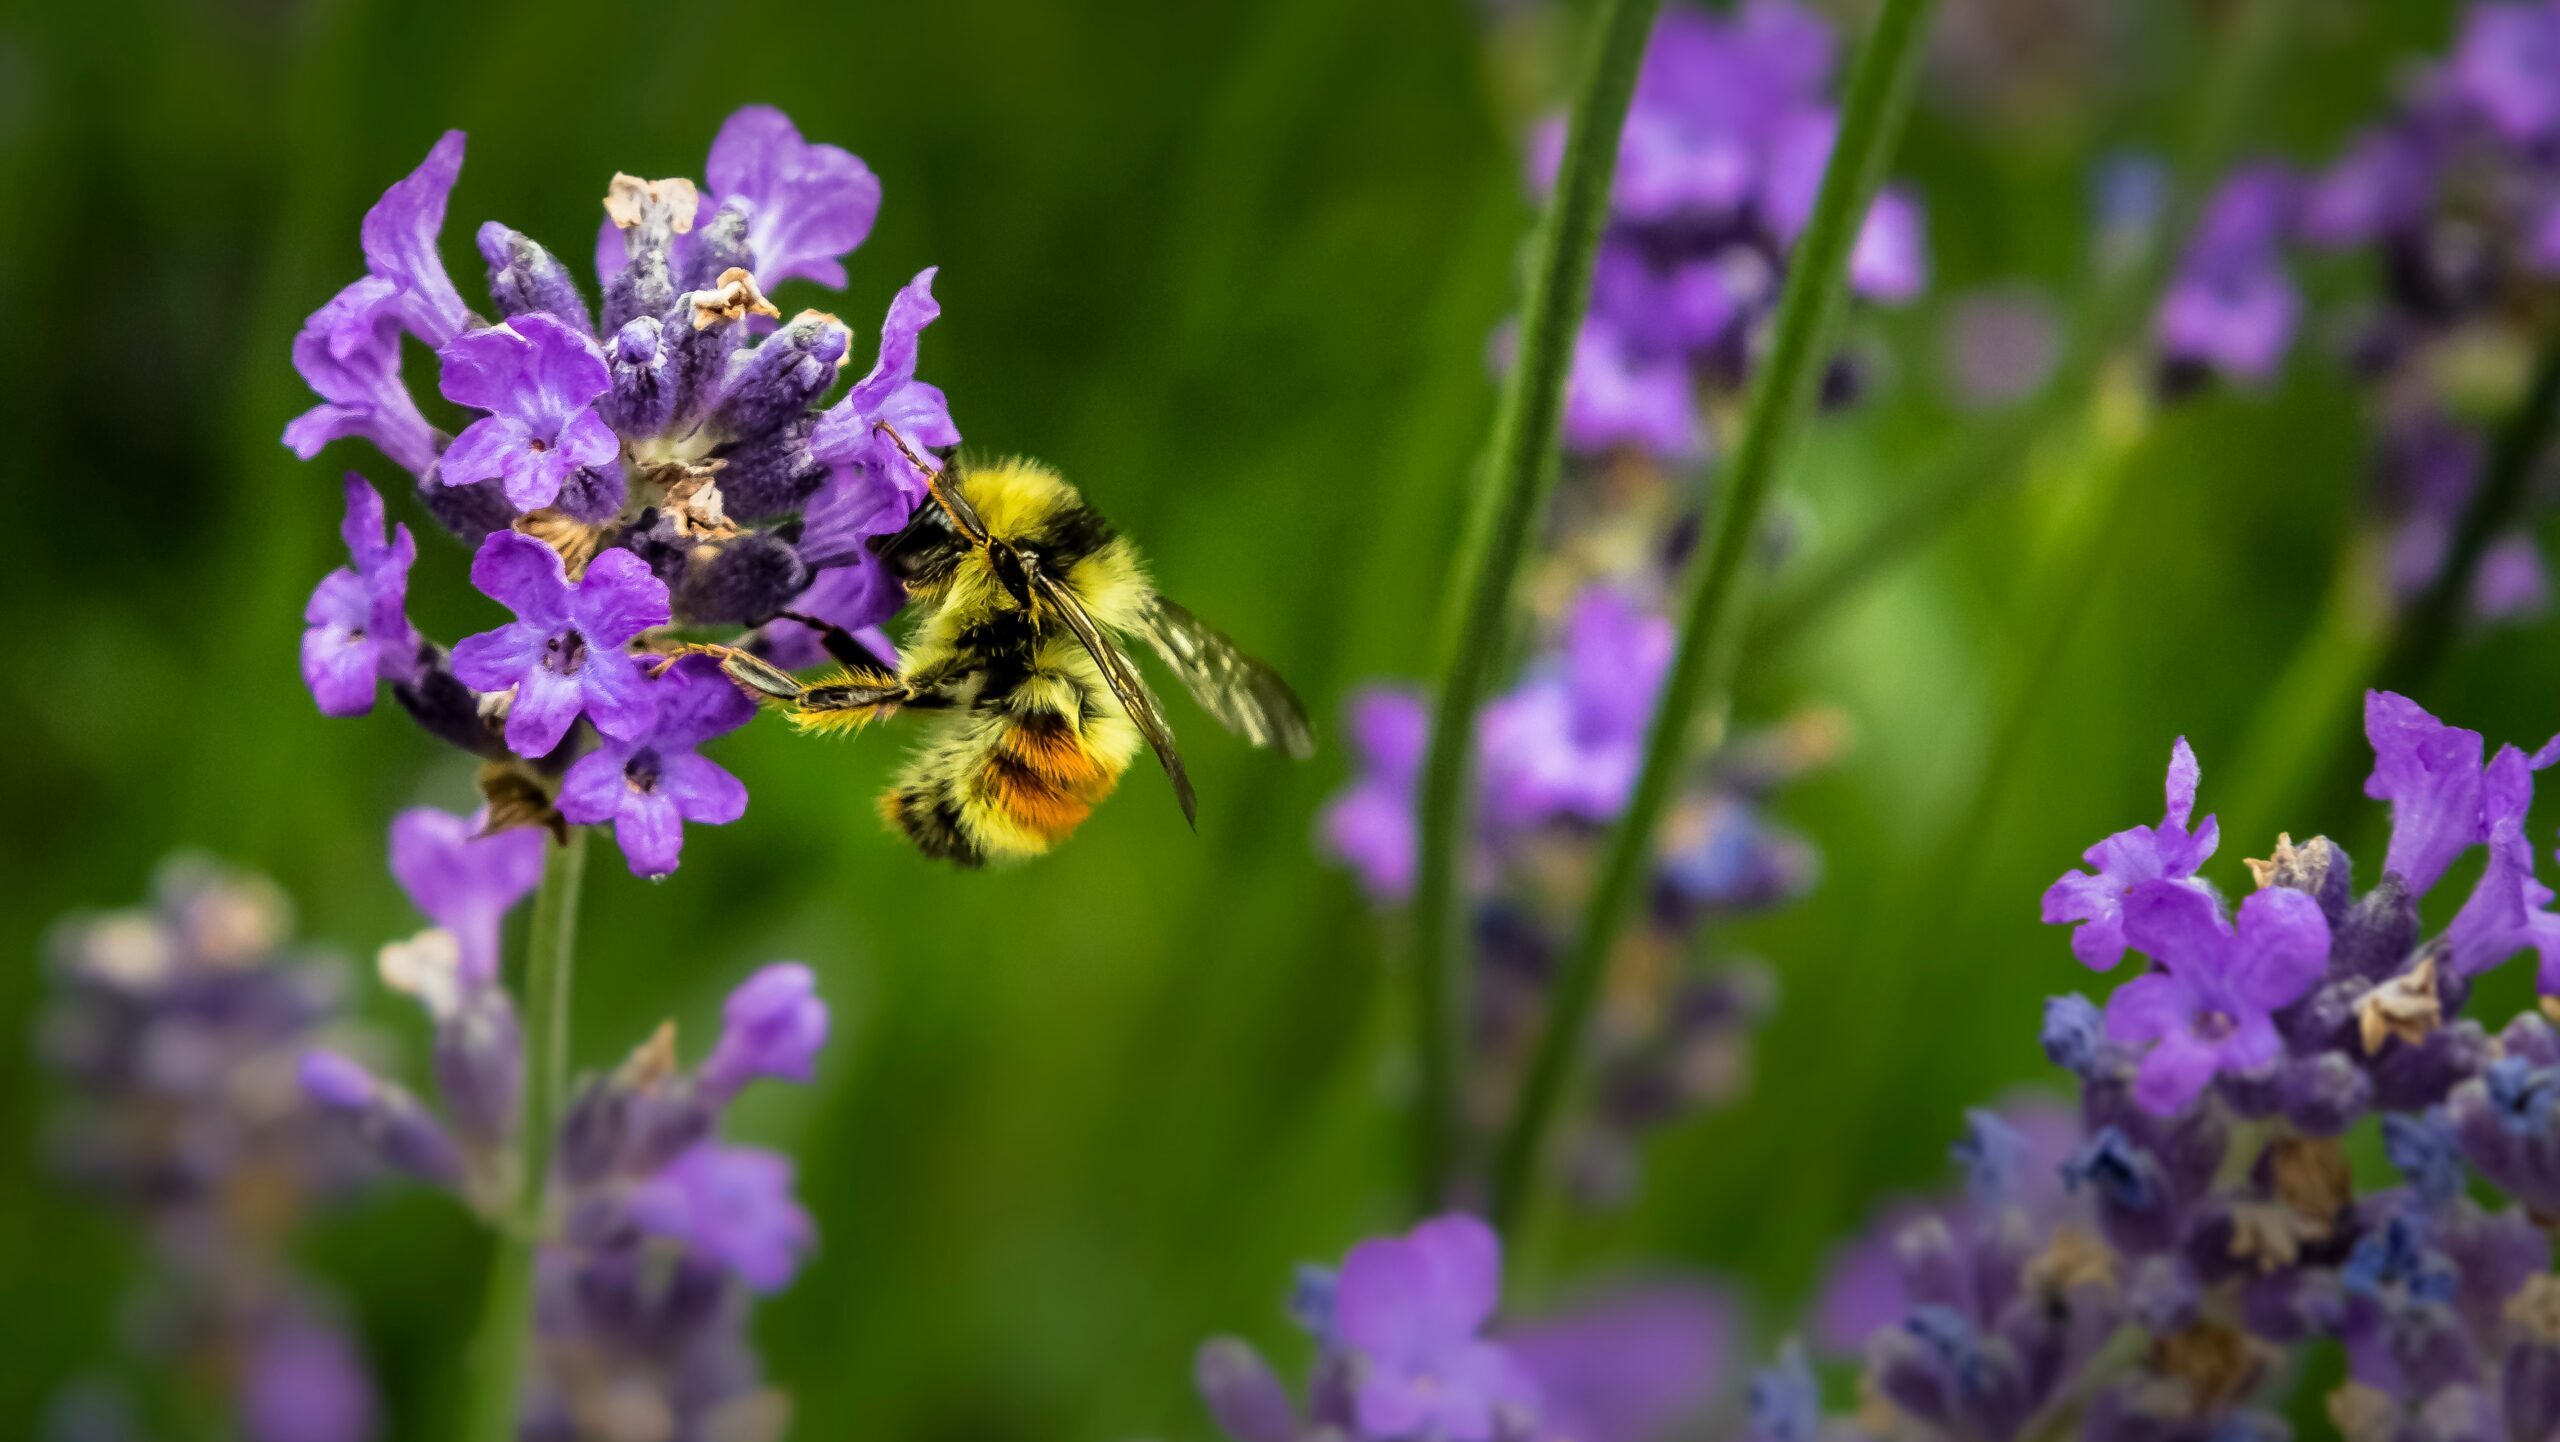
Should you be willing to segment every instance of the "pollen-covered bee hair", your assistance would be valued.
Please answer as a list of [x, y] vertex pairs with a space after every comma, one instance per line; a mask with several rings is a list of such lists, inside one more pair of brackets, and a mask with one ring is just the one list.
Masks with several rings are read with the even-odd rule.
[[879, 801], [883, 817], [927, 855], [965, 865], [1043, 854], [1073, 831], [1115, 785], [1142, 743], [1153, 748], [1189, 821], [1197, 814], [1195, 796], [1160, 706], [1116, 637], [1143, 636], [1205, 710], [1247, 741], [1306, 758], [1313, 742], [1303, 707], [1282, 678], [1186, 610], [1155, 592], [1136, 550], [1053, 469], [1022, 459], [935, 471], [884, 423], [880, 427], [928, 483], [928, 495], [901, 531], [873, 544], [882, 562], [901, 580], [921, 617], [893, 673], [839, 631], [828, 638], [843, 670], [810, 684], [747, 652], [713, 645], [687, 648], [716, 655], [737, 683], [780, 706], [803, 731], [850, 731], [902, 708], [932, 713], [934, 729]]

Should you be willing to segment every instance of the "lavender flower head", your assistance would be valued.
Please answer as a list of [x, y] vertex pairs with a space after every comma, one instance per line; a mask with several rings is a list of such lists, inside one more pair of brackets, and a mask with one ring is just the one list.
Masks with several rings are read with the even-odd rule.
[[2091, 846], [2083, 857], [2094, 872], [2069, 872], [2044, 893], [2043, 920], [2049, 924], [2076, 922], [2072, 938], [2073, 953], [2092, 970], [2109, 970], [2121, 960], [2127, 944], [2124, 928], [2124, 903], [2136, 886], [2153, 881], [2179, 882], [2202, 890], [2205, 884], [2192, 878], [2219, 846], [2218, 824], [2209, 814], [2200, 826], [2189, 829], [2201, 771], [2184, 737], [2174, 744], [2167, 776], [2165, 813], [2160, 824], [2123, 830]]
[[[597, 254], [599, 306], [551, 250], [495, 221], [478, 229], [491, 310], [475, 314], [445, 271], [438, 243], [465, 142], [450, 132], [363, 219], [365, 273], [312, 314], [293, 348], [297, 367], [322, 401], [286, 427], [285, 442], [306, 459], [337, 439], [363, 439], [410, 474], [420, 508], [476, 550], [472, 581], [515, 619], [446, 648], [414, 633], [401, 609], [415, 547], [404, 525], [384, 541], [382, 504], [351, 478], [346, 534], [351, 564], [323, 581], [308, 610], [303, 669], [319, 706], [332, 715], [364, 712], [382, 683], [429, 732], [495, 763], [580, 824], [613, 823], [635, 873], [664, 876], [678, 862], [681, 821], [719, 825], [743, 812], [744, 789], [693, 749], [728, 724], [686, 679], [652, 682], [646, 653], [668, 625], [743, 629], [742, 642], [792, 666], [812, 663], [819, 642], [877, 627], [905, 600], [865, 542], [900, 528], [921, 498], [920, 481], [883, 449], [873, 423], [890, 420], [918, 445], [951, 446], [960, 439], [940, 390], [916, 378], [919, 335], [939, 314], [927, 269], [892, 299], [869, 374], [829, 403], [854, 342], [850, 326], [815, 309], [784, 318], [767, 293], [788, 281], [843, 285], [842, 257], [867, 237], [881, 197], [876, 177], [849, 152], [805, 140], [779, 111], [753, 106], [732, 116], [713, 143], [702, 188], [685, 179], [613, 178]], [[437, 392], [469, 417], [452, 437], [426, 422], [401, 371], [406, 340], [435, 352]]]

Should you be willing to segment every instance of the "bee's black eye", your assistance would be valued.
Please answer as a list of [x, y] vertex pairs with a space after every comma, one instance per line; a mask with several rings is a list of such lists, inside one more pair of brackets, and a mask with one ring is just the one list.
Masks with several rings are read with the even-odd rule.
[[871, 538], [865, 543], [889, 573], [903, 582], [912, 582], [946, 572], [956, 561], [963, 546], [941, 509], [929, 500], [918, 507], [904, 528], [889, 536]]
[[989, 548], [989, 561], [999, 583], [1020, 604], [1027, 606], [1029, 602], [1029, 568], [1023, 556], [1010, 545], [999, 542]]

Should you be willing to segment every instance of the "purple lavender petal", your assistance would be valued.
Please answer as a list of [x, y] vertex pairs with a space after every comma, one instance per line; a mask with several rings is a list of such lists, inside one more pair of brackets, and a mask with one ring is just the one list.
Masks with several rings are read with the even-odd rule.
[[794, 1164], [786, 1157], [759, 1149], [706, 1143], [693, 1147], [631, 1193], [628, 1204], [632, 1219], [642, 1230], [682, 1242], [735, 1274], [752, 1290], [770, 1292], [786, 1287], [816, 1242], [814, 1223], [792, 1196]]
[[[500, 531], [487, 536], [474, 557], [470, 576], [477, 590], [508, 608], [526, 625], [554, 627], [570, 623], [569, 584], [560, 555], [540, 541], [515, 531]], [[609, 556], [630, 554], [616, 550], [598, 558], [601, 565]]]
[[806, 1084], [814, 1079], [814, 1061], [830, 1033], [830, 1010], [817, 995], [815, 974], [801, 963], [783, 962], [766, 965], [731, 993], [724, 1006], [724, 1025], [720, 1040], [699, 1071], [704, 1087], [718, 1098], [732, 1095], [749, 1080], [766, 1077]]
[[2507, 140], [2527, 146], [2560, 133], [2560, 87], [2553, 86], [2552, 77], [2560, 72], [2560, 13], [2547, 4], [2486, 2], [2472, 6], [2446, 72], [2453, 94], [2488, 120]]
[[450, 814], [433, 808], [412, 808], [397, 815], [390, 830], [389, 868], [418, 911], [455, 936], [460, 950], [459, 976], [468, 987], [495, 982], [503, 917], [538, 884], [544, 864], [545, 842], [540, 829], [520, 828], [480, 835], [480, 818]]
[[292, 345], [295, 369], [324, 402], [295, 418], [286, 428], [282, 440], [302, 459], [311, 459], [328, 443], [347, 436], [368, 440], [397, 464], [421, 477], [435, 463], [440, 437], [419, 412], [401, 377], [396, 285], [370, 275], [343, 288], [308, 319]]
[[666, 625], [671, 620], [666, 586], [635, 553], [618, 548], [605, 550], [594, 559], [567, 602], [566, 615], [595, 647], [619, 647], [647, 629]]
[[1545, 1435], [1574, 1438], [1578, 1442], [1647, 1442], [1710, 1405], [1727, 1384], [1740, 1329], [1731, 1303], [1715, 1290], [1689, 1283], [1667, 1281], [1629, 1286], [1594, 1298], [1564, 1314], [1506, 1334], [1501, 1340], [1536, 1383]]
[[399, 287], [398, 310], [406, 327], [430, 346], [440, 346], [460, 332], [470, 317], [436, 250], [448, 197], [463, 162], [465, 139], [462, 131], [446, 131], [416, 170], [391, 186], [365, 215], [359, 235], [369, 270]]
[[372, 1383], [350, 1337], [336, 1330], [305, 1319], [289, 1319], [258, 1340], [249, 1356], [240, 1398], [241, 1424], [249, 1442], [365, 1442], [375, 1434], [379, 1417]]
[[2484, 742], [2478, 733], [2447, 726], [2408, 698], [2382, 691], [2367, 692], [2364, 728], [2375, 753], [2375, 765], [2365, 784], [2366, 795], [2391, 805], [2392, 833], [2385, 861], [2386, 871], [2398, 874], [2414, 896], [2423, 896], [2457, 856], [2486, 837], [2480, 813]]
[[880, 184], [862, 161], [837, 146], [806, 143], [783, 112], [768, 106], [748, 106], [732, 114], [715, 139], [704, 171], [710, 190], [724, 201], [741, 196], [752, 206], [748, 240], [756, 256], [758, 277], [767, 287], [798, 276], [840, 289], [847, 281], [840, 257], [859, 246], [870, 232], [880, 201]]

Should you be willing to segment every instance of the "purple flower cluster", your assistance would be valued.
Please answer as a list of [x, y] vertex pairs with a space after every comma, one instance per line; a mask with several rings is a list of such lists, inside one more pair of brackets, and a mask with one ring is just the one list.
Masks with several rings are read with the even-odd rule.
[[[1790, 0], [1751, 0], [1729, 14], [1673, 5], [1656, 22], [1620, 143], [1608, 230], [1599, 256], [1590, 310], [1577, 341], [1564, 421], [1568, 448], [1587, 456], [1626, 450], [1669, 463], [1697, 462], [1711, 449], [1701, 397], [1738, 390], [1748, 373], [1763, 324], [1773, 313], [1789, 253], [1809, 220], [1839, 122], [1832, 91], [1839, 47], [1827, 20]], [[1909, 192], [1888, 188], [1870, 209], [1849, 261], [1856, 294], [1891, 305], [1917, 296], [1928, 271], [1921, 209]], [[1551, 187], [1562, 150], [1563, 121], [1555, 118], [1538, 130], [1531, 151], [1533, 181], [1540, 192]]]
[[[2560, 9], [2546, 0], [2473, 0], [2450, 55], [2417, 74], [2392, 112], [2351, 139], [2332, 162], [2304, 174], [2257, 162], [2227, 178], [2186, 251], [2155, 319], [2155, 335], [2174, 388], [2217, 376], [2256, 384], [2275, 376], [2301, 329], [2306, 308], [2290, 271], [2319, 255], [2348, 255], [2362, 270], [2361, 305], [2348, 324], [2350, 360], [2365, 380], [2381, 423], [2376, 507], [2389, 529], [2386, 576], [2393, 594], [2406, 599], [2427, 589], [2441, 574], [2461, 513], [2484, 481], [2488, 446], [2470, 418], [2500, 405], [2448, 380], [2503, 369], [2521, 377], [2534, 337], [2519, 319], [2541, 313], [2560, 276], [2560, 107], [2552, 102], [2552, 55], [2560, 43]], [[2495, 540], [2473, 582], [2470, 610], [2490, 620], [2533, 614], [2547, 605], [2550, 587], [2543, 558], [2524, 528]]]
[[[582, 1080], [561, 1120], [552, 1158], [546, 1239], [539, 1257], [536, 1339], [541, 1364], [524, 1403], [524, 1437], [545, 1442], [590, 1436], [599, 1416], [657, 1418], [652, 1436], [765, 1436], [783, 1402], [764, 1386], [745, 1329], [753, 1296], [787, 1287], [816, 1241], [812, 1221], [793, 1197], [793, 1164], [782, 1155], [720, 1139], [722, 1112], [747, 1083], [766, 1078], [807, 1082], [830, 1023], [808, 967], [780, 962], [755, 973], [729, 997], [719, 1042], [695, 1069], [680, 1066], [671, 1027], [663, 1028], [610, 1075]], [[392, 836], [393, 873], [436, 927], [382, 951], [382, 979], [419, 1001], [433, 1024], [432, 1062], [440, 1110], [342, 1051], [309, 1046], [292, 1065], [303, 1093], [390, 1168], [453, 1191], [484, 1214], [497, 1215], [514, 1194], [523, 1057], [516, 1009], [495, 975], [495, 929], [540, 878], [544, 837], [527, 828], [482, 835], [476, 820], [420, 809], [398, 817]]]
[[[1584, 588], [1563, 619], [1558, 648], [1532, 660], [1520, 682], [1480, 712], [1470, 875], [1479, 942], [1474, 1097], [1484, 1118], [1496, 1119], [1531, 1052], [1594, 840], [1626, 805], [1674, 638], [1669, 624], [1608, 583]], [[1747, 1079], [1749, 1037], [1772, 1008], [1775, 990], [1765, 969], [1744, 959], [1686, 973], [1675, 959], [1708, 922], [1761, 913], [1809, 890], [1818, 866], [1811, 845], [1767, 816], [1765, 797], [1837, 747], [1835, 723], [1810, 716], [1730, 743], [1706, 761], [1676, 803], [1655, 868], [1648, 927], [1637, 943], [1661, 955], [1646, 984], [1616, 999], [1598, 1047], [1602, 1084], [1567, 1153], [1578, 1193], [1591, 1201], [1619, 1200], [1631, 1191], [1637, 1136], [1695, 1110], [1733, 1100]], [[1319, 817], [1319, 842], [1380, 902], [1399, 901], [1410, 890], [1415, 862], [1414, 794], [1429, 728], [1424, 702], [1411, 691], [1374, 688], [1352, 698], [1348, 732], [1361, 769]]]
[[[345, 534], [350, 564], [325, 576], [307, 608], [302, 670], [322, 711], [335, 716], [367, 712], [382, 685], [433, 734], [534, 779], [572, 822], [613, 824], [634, 872], [659, 877], [677, 865], [682, 823], [725, 824], [744, 811], [745, 789], [693, 749], [747, 716], [708, 697], [699, 671], [657, 674], [632, 653], [668, 625], [749, 628], [748, 643], [790, 666], [813, 664], [827, 628], [858, 635], [886, 620], [904, 600], [864, 542], [897, 530], [922, 496], [921, 480], [883, 449], [872, 424], [891, 419], [917, 444], [946, 447], [959, 440], [940, 390], [916, 379], [919, 334], [939, 315], [927, 269], [892, 300], [870, 373], [828, 403], [854, 346], [851, 326], [815, 309], [784, 319], [765, 293], [788, 279], [843, 286], [842, 257], [867, 237], [880, 200], [877, 178], [846, 150], [805, 140], [779, 111], [753, 106], [731, 116], [712, 145], [704, 180], [613, 178], [596, 256], [601, 306], [593, 309], [567, 265], [535, 240], [493, 221], [478, 230], [491, 311], [469, 311], [437, 251], [449, 196], [460, 174], [464, 137], [451, 132], [363, 218], [364, 273], [312, 314], [293, 346], [296, 367], [322, 400], [285, 428], [285, 443], [306, 459], [337, 439], [362, 438], [410, 474], [422, 511], [475, 550], [471, 580], [515, 619], [446, 648], [416, 632], [404, 608], [416, 543], [365, 480], [347, 477]], [[401, 373], [409, 340], [435, 352], [437, 392], [469, 417], [450, 437], [427, 422]]]
[[[156, 1277], [131, 1307], [135, 1382], [146, 1387], [181, 1374], [210, 1380], [232, 1408], [238, 1435], [250, 1442], [364, 1442], [377, 1431], [374, 1387], [330, 1296], [289, 1268], [290, 1224], [316, 1206], [339, 1198], [372, 1170], [294, 1086], [294, 1056], [346, 1008], [345, 980], [335, 964], [290, 949], [291, 911], [272, 884], [194, 859], [165, 866], [149, 908], [68, 920], [54, 931], [50, 953], [53, 994], [40, 1015], [36, 1048], [61, 1091], [46, 1133], [52, 1159], [66, 1179], [136, 1219], [151, 1246]], [[100, 1381], [60, 1404], [64, 1413], [125, 1411], [125, 1382]]]
[[[1897, 1215], [1884, 1238], [1850, 1251], [1826, 1294], [1820, 1336], [1836, 1348], [1863, 1335], [1869, 1398], [1859, 1431], [1985, 1442], [2069, 1433], [2102, 1442], [2281, 1437], [2296, 1348], [2323, 1341], [2343, 1349], [2349, 1378], [2323, 1399], [2336, 1431], [2355, 1440], [2543, 1438], [2560, 1426], [2560, 1298], [2547, 1223], [2560, 1209], [2560, 1035], [2538, 1010], [2490, 1028], [2461, 1014], [2482, 974], [2533, 951], [2547, 1011], [2560, 987], [2560, 929], [2526, 834], [2534, 773], [2560, 757], [2560, 740], [2529, 753], [2445, 724], [2406, 698], [2376, 691], [2367, 698], [2371, 798], [2389, 804], [2392, 825], [2378, 879], [2359, 894], [2348, 856], [2331, 841], [2278, 839], [2272, 857], [2247, 863], [2255, 887], [2235, 909], [2200, 873], [2213, 851], [2212, 820], [2191, 825], [2199, 768], [2182, 741], [2170, 765], [2168, 817], [2102, 841], [2046, 894], [2046, 921], [2073, 925], [2076, 958], [2102, 972], [2136, 953], [2149, 963], [2100, 1005], [2069, 995], [2048, 1004], [2042, 1044], [2081, 1088], [2077, 1116], [2027, 1127], [1978, 1112], [1958, 1150], [1973, 1180], [1962, 1202]], [[2486, 851], [2480, 874], [2431, 933], [2420, 905], [2474, 849]], [[2370, 1126], [2398, 1181], [2375, 1187], [2348, 1164], [2348, 1133]]]
[[1472, 1217], [1454, 1214], [1426, 1220], [1407, 1234], [1363, 1241], [1334, 1269], [1304, 1268], [1290, 1310], [1319, 1349], [1302, 1407], [1254, 1348], [1230, 1337], [1211, 1340], [1197, 1354], [1196, 1383], [1215, 1421], [1233, 1442], [1400, 1441], [1462, 1442], [1643, 1442], [1704, 1411], [1723, 1389], [1736, 1323], [1721, 1295], [1694, 1282], [1656, 1281], [1621, 1285], [1534, 1324], [1496, 1326], [1502, 1248], [1493, 1231]]

